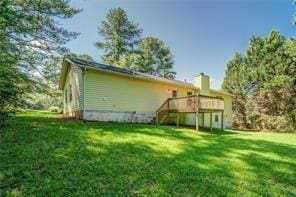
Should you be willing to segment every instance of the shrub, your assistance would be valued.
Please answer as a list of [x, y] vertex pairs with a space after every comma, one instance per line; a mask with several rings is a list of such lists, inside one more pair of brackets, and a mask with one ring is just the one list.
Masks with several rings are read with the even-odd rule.
[[293, 132], [294, 130], [292, 123], [289, 121], [287, 117], [283, 115], [284, 116], [269, 116], [266, 115], [262, 116], [260, 123], [261, 130], [264, 130], [278, 132]]
[[48, 108], [48, 111], [58, 113], [62, 110], [58, 107], [56, 106], [52, 106]]
[[295, 128], [293, 124], [293, 121], [289, 120], [291, 119], [290, 116], [285, 115], [279, 116], [272, 116], [264, 114], [261, 114], [257, 112], [251, 112], [247, 117], [247, 128], [249, 129], [253, 129], [265, 131], [282, 132], [295, 132]]

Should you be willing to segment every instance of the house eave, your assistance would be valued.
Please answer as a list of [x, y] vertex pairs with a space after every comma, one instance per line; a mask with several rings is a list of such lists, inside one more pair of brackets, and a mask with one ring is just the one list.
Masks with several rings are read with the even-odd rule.
[[231, 96], [232, 98], [233, 95], [229, 93], [223, 91], [212, 89], [210, 89], [210, 92], [219, 94], [224, 95]]
[[72, 64], [73, 64], [80, 67], [90, 69], [88, 70], [93, 70], [105, 73], [108, 73], [125, 77], [135, 78], [138, 79], [152, 82], [157, 83], [161, 83], [173, 85], [181, 87], [184, 87], [196, 90], [198, 90], [198, 88], [194, 86], [195, 85], [189, 83], [187, 84], [179, 82], [166, 79], [165, 78], [163, 79], [159, 77], [152, 77], [154, 76], [147, 77], [143, 76], [126, 74], [117, 72], [110, 70], [106, 70], [85, 65], [78, 64], [71, 61], [70, 59], [66, 58], [65, 59], [65, 60]]

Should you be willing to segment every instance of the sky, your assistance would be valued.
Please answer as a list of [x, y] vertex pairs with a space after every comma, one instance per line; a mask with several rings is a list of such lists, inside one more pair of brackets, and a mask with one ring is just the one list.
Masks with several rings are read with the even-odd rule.
[[210, 76], [211, 80], [211, 88], [220, 89], [224, 76], [227, 62], [233, 57], [234, 52], [238, 51], [244, 54], [249, 44], [249, 36], [254, 35], [267, 36], [271, 30], [276, 30], [286, 37], [296, 37], [296, 26], [292, 24], [292, 17], [296, 10], [296, 5], [291, 4], [293, 0], [158, 0], [123, 0], [119, 1], [107, 0], [72, 0], [71, 7], [83, 9], [83, 11], [72, 18], [62, 22], [63, 27], [71, 31], [80, 32], [80, 36], [65, 45], [73, 52], [79, 54], [87, 54], [93, 57], [96, 61], [101, 62], [102, 51], [98, 50], [94, 45], [95, 42], [103, 39], [98, 33], [98, 27], [105, 18], [109, 9], [119, 7], [126, 9], [129, 19], [139, 24], [139, 27], [143, 29], [142, 37], [151, 36], [157, 37], [165, 42], [169, 47], [174, 55], [174, 70], [177, 72], [176, 79], [189, 82], [192, 82], [193, 77], [202, 72]]

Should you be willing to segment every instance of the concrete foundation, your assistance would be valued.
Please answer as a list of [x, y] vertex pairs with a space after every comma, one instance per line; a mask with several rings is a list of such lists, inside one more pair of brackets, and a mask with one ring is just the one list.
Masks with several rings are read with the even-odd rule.
[[[86, 110], [84, 115], [84, 119], [90, 121], [114, 122], [125, 123], [133, 123], [154, 124], [155, 122], [155, 114], [139, 114], [133, 111], [127, 112], [122, 112], [94, 110]], [[179, 125], [188, 125], [195, 126], [195, 115], [192, 113], [179, 113]], [[169, 124], [176, 125], [176, 113], [170, 113], [165, 119], [162, 123], [165, 124]], [[75, 112], [71, 112], [64, 114], [65, 117], [70, 118], [77, 118], [82, 119], [82, 111], [77, 111]], [[215, 115], [219, 115], [219, 113], [213, 113], [213, 117], [212, 124], [213, 128], [220, 128], [221, 123], [214, 120]], [[209, 113], [204, 115], [205, 118], [204, 127], [209, 128]], [[199, 114], [199, 126], [202, 127], [202, 114]], [[232, 125], [227, 122], [224, 124], [224, 128], [230, 128]]]
[[82, 112], [80, 111], [75, 111], [71, 112], [67, 112], [62, 115], [64, 116], [62, 117], [67, 118], [82, 119]]
[[85, 120], [94, 121], [113, 122], [128, 123], [143, 123], [147, 124], [152, 123], [152, 122], [155, 117], [155, 115], [153, 114], [138, 114], [135, 112], [122, 112], [106, 111], [90, 110], [86, 110], [84, 114], [84, 118]]

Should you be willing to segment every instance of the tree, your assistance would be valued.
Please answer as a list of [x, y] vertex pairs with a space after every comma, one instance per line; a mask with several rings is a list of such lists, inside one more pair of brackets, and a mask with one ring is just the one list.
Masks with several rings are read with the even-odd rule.
[[139, 44], [139, 52], [137, 56], [136, 61], [137, 63], [133, 69], [141, 72], [150, 74], [166, 78], [174, 78], [176, 73], [172, 71], [174, 61], [173, 60], [173, 56], [170, 50], [165, 44], [165, 43], [157, 38], [153, 37], [147, 37], [143, 39], [142, 39]]
[[49, 88], [56, 90], [58, 90], [59, 78], [60, 78], [61, 64], [62, 61], [60, 57], [56, 57], [54, 56], [50, 58], [49, 58], [44, 65], [44, 66], [41, 71], [44, 78], [45, 82]]
[[[61, 27], [57, 20], [68, 19], [81, 10], [71, 8], [68, 1], [61, 0], [49, 1], [37, 1], [21, 0], [17, 1], [5, 0], [0, 1], [0, 52], [1, 56], [0, 65], [1, 76], [10, 76], [12, 70], [15, 75], [15, 81], [9, 80], [9, 85], [5, 86], [1, 86], [1, 92], [6, 91], [5, 88], [8, 87], [12, 90], [17, 90], [26, 83], [29, 86], [37, 88], [41, 85], [42, 71], [42, 67], [48, 58], [53, 55], [66, 53], [67, 49], [62, 45], [79, 35], [76, 33], [70, 32]], [[15, 106], [20, 96], [15, 96], [15, 100], [13, 101], [9, 99], [2, 100], [4, 106]], [[19, 91], [17, 95], [25, 91]], [[22, 90], [30, 90], [26, 88]]]
[[225, 77], [222, 85], [222, 89], [227, 92], [233, 94], [233, 102], [234, 124], [236, 126], [240, 126], [245, 127], [247, 123], [246, 116], [246, 103], [247, 99], [244, 90], [245, 92], [245, 88], [246, 82], [245, 77], [246, 69], [244, 63], [244, 58], [241, 53], [236, 52], [234, 55], [233, 59], [228, 62], [227, 64], [227, 68], [225, 72]]
[[15, 65], [15, 60], [13, 59], [2, 59], [3, 55], [2, 53], [0, 56], [0, 126], [4, 125], [6, 119], [15, 112], [15, 108], [17, 107], [19, 99], [23, 92], [25, 87], [23, 86], [24, 82], [24, 79], [22, 75], [17, 69]]
[[[251, 36], [250, 43], [245, 58], [237, 54], [227, 65], [226, 75], [222, 87], [226, 91], [234, 94], [233, 104], [235, 119], [242, 115], [248, 124], [238, 123], [242, 126], [248, 126], [251, 128], [258, 128], [262, 129], [266, 128], [273, 129], [280, 128], [275, 125], [281, 125], [281, 129], [296, 128], [296, 57], [296, 45], [294, 39], [287, 39], [281, 35], [276, 31], [272, 31], [267, 37]], [[234, 68], [239, 68], [239, 78], [233, 77], [237, 71], [234, 71]], [[236, 104], [237, 100], [243, 100], [240, 106]], [[241, 108], [243, 113], [237, 113]], [[245, 106], [243, 109], [241, 106]]]
[[53, 1], [33, 1], [23, 0], [17, 1], [3, 0], [1, 4], [2, 14], [0, 15], [1, 19], [1, 37], [9, 40], [16, 46], [16, 50], [14, 54], [18, 59], [18, 65], [22, 66], [25, 72], [26, 71], [31, 68], [38, 69], [39, 65], [43, 63], [44, 58], [47, 58], [54, 53], [64, 53], [67, 49], [61, 46], [79, 34], [70, 32], [61, 27], [57, 21], [57, 19], [68, 19], [81, 10], [70, 8], [68, 1], [59, 0]]
[[138, 26], [138, 25], [128, 19], [126, 11], [121, 8], [112, 8], [108, 13], [106, 19], [102, 22], [100, 27], [98, 28], [99, 34], [103, 37], [105, 41], [99, 41], [94, 44], [99, 49], [104, 51], [104, 55], [102, 57], [103, 62], [109, 65], [120, 66], [119, 60], [124, 57], [123, 56], [131, 54], [134, 50], [139, 40], [142, 30]]
[[76, 58], [91, 62], [95, 61], [94, 60], [92, 57], [86, 54], [79, 54], [71, 53], [65, 56], [71, 58]]
[[105, 20], [104, 20], [99, 28], [99, 34], [103, 36], [104, 41], [99, 41], [95, 43], [97, 48], [104, 51], [102, 58], [103, 62], [106, 64], [129, 69], [166, 78], [174, 78], [176, 73], [172, 71], [173, 65], [173, 56], [169, 48], [165, 44], [164, 42], [154, 37], [148, 37], [140, 40], [142, 30], [138, 26], [138, 25], [128, 19], [126, 11], [121, 8], [114, 8], [109, 11]]
[[247, 64], [251, 66], [256, 64], [256, 69], [253, 69], [252, 81], [257, 85], [254, 92], [254, 96], [258, 96], [260, 95], [265, 97], [263, 102], [258, 103], [259, 105], [259, 110], [264, 110], [266, 114], [275, 115], [280, 115], [284, 112], [285, 104], [281, 102], [284, 100], [282, 90], [286, 84], [290, 84], [289, 80], [292, 78], [285, 72], [288, 68], [289, 64], [286, 64], [286, 58], [284, 54], [284, 43], [286, 42], [285, 38], [276, 31], [272, 31], [269, 36], [265, 38], [261, 41], [260, 45], [251, 43], [248, 51], [249, 51], [248, 55], [246, 59]]
[[62, 93], [59, 89], [59, 84], [61, 68], [62, 61], [61, 57], [53, 56], [47, 60], [42, 69], [42, 73], [44, 80], [44, 85], [41, 91], [40, 91], [33, 95], [33, 99], [31, 99], [33, 107], [34, 105], [39, 105], [40, 108], [47, 109], [50, 107], [54, 106], [61, 107], [62, 105]]

